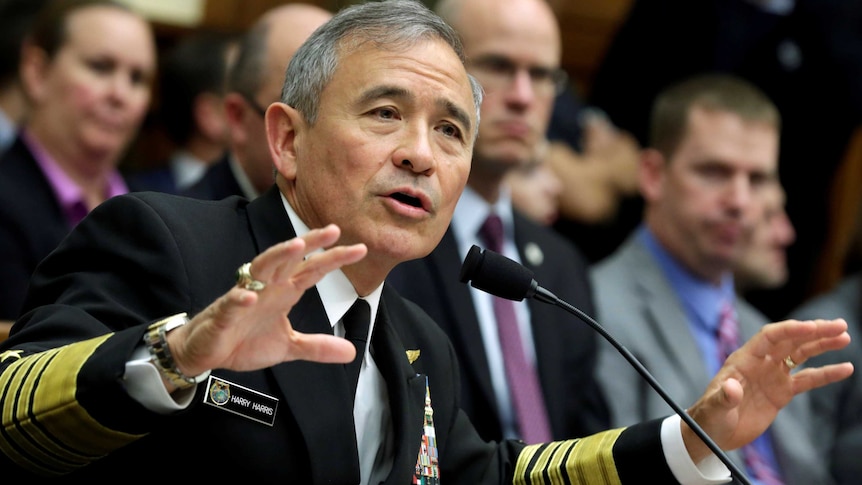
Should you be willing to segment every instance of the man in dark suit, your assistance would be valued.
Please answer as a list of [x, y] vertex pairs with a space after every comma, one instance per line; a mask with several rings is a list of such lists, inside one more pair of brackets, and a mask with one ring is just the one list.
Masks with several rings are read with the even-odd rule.
[[[831, 454], [828, 465], [836, 485], [855, 485], [862, 474], [862, 463], [858, 459], [862, 451], [862, 381], [859, 374], [854, 374], [851, 378], [834, 385], [821, 388], [810, 394], [812, 406], [817, 412], [814, 427], [817, 431], [815, 444], [826, 450], [841, 450]], [[862, 273], [857, 272], [843, 279], [835, 289], [803, 303], [790, 314], [788, 318], [808, 318], [814, 314], [819, 318], [829, 318], [834, 315], [839, 315], [847, 321], [851, 333], [859, 333], [862, 328], [862, 304], [859, 297], [862, 292]], [[857, 365], [862, 364], [862, 347], [855, 341], [840, 351], [822, 355], [810, 361], [818, 365], [847, 360]]]
[[235, 52], [236, 43], [232, 36], [211, 32], [199, 32], [183, 38], [169, 51], [159, 66], [159, 105], [156, 111], [160, 125], [173, 145], [173, 150], [169, 157], [158, 165], [132, 172], [127, 176], [131, 190], [148, 190], [177, 193], [196, 183], [214, 162], [222, 157], [228, 148], [228, 126], [224, 107], [225, 81], [227, 71]]
[[211, 200], [217, 200], [236, 194], [252, 200], [266, 190], [273, 183], [273, 168], [265, 137], [264, 120], [264, 107], [280, 99], [284, 70], [294, 53], [311, 32], [331, 17], [331, 13], [319, 7], [303, 3], [292, 3], [278, 6], [266, 12], [241, 39], [235, 61], [228, 74], [224, 104], [229, 130], [230, 150], [209, 167], [200, 180], [179, 193], [192, 197]]
[[[560, 475], [575, 483], [640, 483], [643, 475], [671, 484], [683, 469], [709, 460], [709, 451], [687, 427], [671, 417], [572, 441], [528, 446], [521, 442], [483, 442], [458, 406], [458, 369], [451, 343], [429, 317], [383, 283], [388, 272], [398, 263], [428, 254], [441, 238], [467, 179], [479, 116], [482, 89], [467, 75], [458, 35], [418, 2], [394, 0], [348, 7], [315, 32], [290, 63], [282, 103], [271, 104], [266, 116], [268, 145], [278, 173], [275, 186], [252, 202], [234, 196], [215, 203], [149, 192], [116, 197], [93, 211], [40, 267], [33, 279], [28, 310], [0, 348], [0, 466], [5, 480], [36, 480], [35, 475], [107, 480], [132, 473], [163, 474], [162, 462], [174, 481], [188, 481], [208, 472], [276, 483], [328, 484], [419, 483], [502, 484]], [[842, 321], [784, 322], [770, 327], [739, 351], [690, 412], [723, 448], [738, 448], [766, 426], [795, 394], [850, 375], [852, 366], [841, 365], [791, 374], [781, 360], [787, 354], [799, 361], [850, 342]], [[367, 335], [349, 339], [364, 319]]]
[[[450, 336], [461, 363], [462, 407], [484, 439], [526, 438], [520, 426], [516, 392], [530, 392], [504, 371], [506, 359], [514, 358], [504, 352], [498, 333], [504, 332], [492, 309], [493, 297], [458, 282], [460, 265], [471, 245], [488, 246], [479, 233], [483, 222], [490, 212], [501, 216], [505, 234], [503, 252], [533, 270], [541, 284], [588, 314], [595, 313], [585, 259], [572, 244], [548, 228], [533, 222], [513, 208], [511, 196], [505, 185], [505, 175], [531, 163], [543, 140], [558, 87], [551, 74], [559, 71], [561, 44], [557, 22], [551, 9], [543, 0], [516, 0], [502, 10], [496, 1], [487, 0], [439, 2], [438, 11], [462, 35], [467, 56], [474, 61], [467, 68], [485, 87], [480, 134], [474, 150], [470, 177], [443, 240], [428, 257], [396, 266], [388, 280], [404, 296], [420, 305]], [[520, 331], [527, 337], [526, 353], [538, 375], [544, 406], [536, 412], [547, 416], [552, 438], [559, 439], [584, 436], [608, 427], [609, 419], [604, 401], [592, 374], [596, 359], [596, 332], [563, 311], [533, 300], [518, 303]], [[545, 77], [521, 78], [522, 69], [545, 73]]]

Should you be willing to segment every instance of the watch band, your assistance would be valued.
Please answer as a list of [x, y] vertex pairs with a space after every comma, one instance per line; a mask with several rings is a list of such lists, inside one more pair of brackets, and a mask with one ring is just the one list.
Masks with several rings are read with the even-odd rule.
[[150, 325], [144, 335], [143, 339], [153, 362], [163, 377], [176, 387], [180, 389], [190, 388], [203, 381], [209, 376], [210, 370], [193, 377], [184, 375], [176, 366], [166, 337], [168, 332], [185, 324], [189, 321], [186, 313], [180, 313], [160, 320]]

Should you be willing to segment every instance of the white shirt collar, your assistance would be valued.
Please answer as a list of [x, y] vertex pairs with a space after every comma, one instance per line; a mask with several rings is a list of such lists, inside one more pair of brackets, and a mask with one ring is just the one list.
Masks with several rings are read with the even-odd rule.
[[182, 189], [189, 187], [199, 180], [204, 174], [209, 165], [207, 161], [202, 160], [196, 157], [186, 150], [177, 150], [172, 156], [170, 162], [171, 172], [177, 188]]
[[511, 195], [507, 188], [501, 190], [500, 196], [495, 204], [491, 205], [467, 185], [460, 197], [455, 209], [451, 225], [459, 250], [462, 259], [466, 256], [470, 248], [474, 244], [484, 247], [484, 243], [478, 237], [479, 230], [487, 217], [491, 212], [495, 212], [502, 219], [505, 237], [509, 241], [514, 241], [514, 226]]
[[244, 196], [249, 200], [254, 200], [259, 194], [249, 178], [239, 163], [234, 153], [230, 151], [229, 156], [229, 166]]
[[[319, 294], [331, 326], [335, 328], [336, 324], [359, 296], [348, 279], [341, 270], [335, 270], [325, 275], [316, 285]], [[309, 232], [309, 228], [299, 217], [290, 205], [285, 197], [281, 194], [283, 204], [297, 235], [301, 236]], [[372, 334], [381, 297], [383, 283], [371, 293], [363, 298], [369, 303], [371, 311], [371, 324], [368, 335]]]

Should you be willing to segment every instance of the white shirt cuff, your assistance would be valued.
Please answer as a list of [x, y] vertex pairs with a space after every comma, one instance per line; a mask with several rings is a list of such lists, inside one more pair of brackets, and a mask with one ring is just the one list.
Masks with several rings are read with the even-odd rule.
[[700, 462], [695, 464], [686, 450], [681, 431], [681, 418], [675, 414], [668, 417], [662, 422], [661, 439], [664, 455], [670, 469], [677, 481], [683, 485], [710, 485], [730, 482], [731, 477], [729, 469], [712, 453]]
[[167, 414], [182, 410], [189, 406], [195, 394], [195, 386], [188, 389], [177, 390], [171, 395], [166, 389], [159, 372], [150, 360], [149, 354], [146, 348], [141, 345], [133, 354], [131, 360], [126, 363], [123, 379], [124, 384], [130, 396], [151, 411], [162, 414]]

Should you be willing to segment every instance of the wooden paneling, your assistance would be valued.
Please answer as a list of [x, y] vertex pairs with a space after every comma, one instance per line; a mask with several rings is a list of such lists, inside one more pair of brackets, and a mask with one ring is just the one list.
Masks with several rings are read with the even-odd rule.
[[[563, 45], [563, 56], [562, 65], [569, 73], [578, 89], [583, 93], [587, 93], [594, 73], [605, 51], [617, 28], [629, 9], [633, 0], [548, 0], [558, 17], [560, 23]], [[207, 0], [203, 19], [198, 28], [210, 30], [230, 32], [240, 32], [248, 28], [262, 13], [280, 4], [291, 3], [291, 0]], [[334, 12], [358, 0], [304, 0]], [[169, 26], [159, 26], [159, 31], [170, 37], [180, 35], [188, 30]], [[433, 6], [433, 0], [425, 0], [426, 4]], [[505, 2], [500, 2], [501, 8], [505, 8]]]
[[[618, 26], [626, 14], [633, 0], [548, 0], [558, 17], [560, 23], [563, 46], [562, 65], [571, 76], [573, 84], [582, 96], [587, 96], [594, 73]], [[201, 24], [193, 27], [172, 25], [168, 23], [154, 22], [159, 52], [165, 52], [181, 38], [194, 30], [206, 30], [233, 33], [240, 33], [250, 27], [259, 16], [269, 9], [282, 4], [294, 2], [288, 0], [207, 0]], [[125, 163], [131, 167], [145, 167], [156, 161], [164, 159], [170, 147], [155, 130], [151, 118], [144, 125], [142, 136], [131, 150]], [[334, 12], [359, 0], [303, 0]], [[423, 0], [427, 5], [433, 6], [435, 0]], [[501, 8], [505, 8], [505, 2], [500, 2]]]
[[[211, 29], [238, 32], [242, 31], [251, 26], [259, 16], [268, 10], [279, 5], [296, 2], [284, 0], [208, 0], [205, 11], [203, 26]], [[309, 3], [330, 9], [331, 0], [305, 0], [301, 3]]]
[[847, 146], [845, 154], [833, 180], [830, 192], [829, 219], [827, 234], [810, 290], [814, 295], [828, 291], [835, 287], [847, 273], [862, 270], [862, 193], [859, 189], [862, 178], [862, 127], [858, 127]]
[[[629, 9], [633, 0], [548, 0], [559, 19], [563, 44], [563, 56], [562, 65], [569, 73], [578, 89], [583, 93], [587, 93], [594, 73], [605, 51], [617, 28]], [[242, 31], [252, 24], [257, 17], [267, 10], [277, 5], [290, 2], [283, 0], [208, 0], [201, 28], [234, 32]], [[357, 2], [355, 0], [305, 0], [311, 3], [333, 11]], [[424, 1], [429, 5], [433, 5], [434, 1]], [[501, 1], [501, 8], [505, 8], [505, 3]]]
[[587, 95], [594, 74], [613, 36], [631, 6], [633, 0], [549, 0], [559, 19], [563, 46], [563, 55], [562, 64], [573, 79], [574, 84], [583, 95]]

